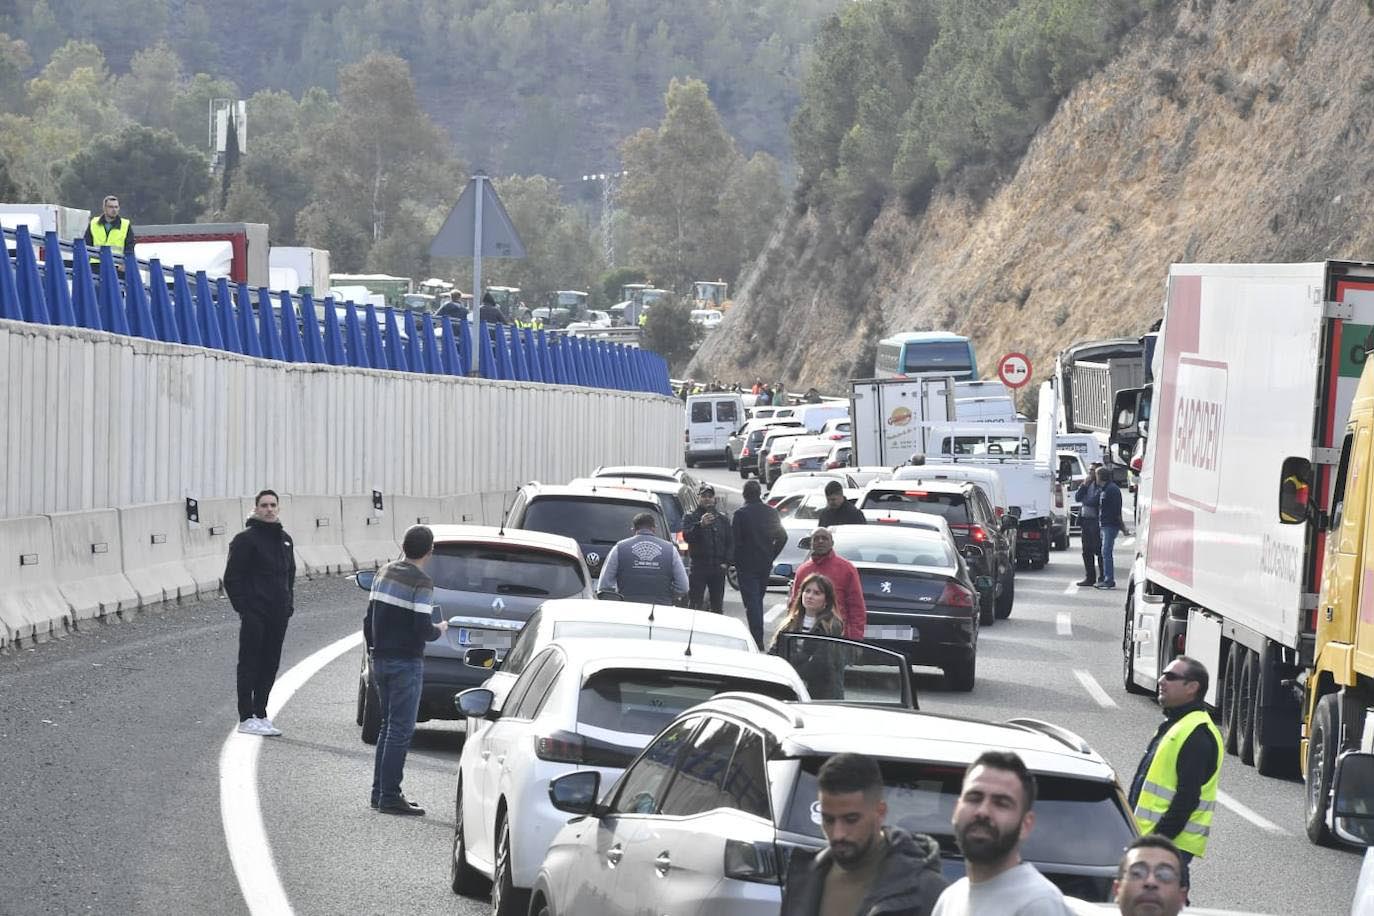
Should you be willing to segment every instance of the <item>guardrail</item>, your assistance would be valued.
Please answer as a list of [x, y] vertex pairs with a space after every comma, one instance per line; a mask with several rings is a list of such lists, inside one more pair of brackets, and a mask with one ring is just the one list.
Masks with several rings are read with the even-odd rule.
[[96, 270], [84, 240], [63, 242], [51, 231], [39, 242], [22, 226], [1, 232], [9, 255], [0, 259], [0, 318], [81, 328], [226, 351], [269, 360], [555, 384], [672, 395], [666, 363], [659, 355], [611, 340], [563, 336], [477, 321], [476, 341], [469, 320], [454, 325], [449, 318], [392, 309], [312, 297], [209, 278], [203, 270], [190, 276], [179, 264], [168, 272], [157, 258], [129, 262], [106, 246], [98, 249]]

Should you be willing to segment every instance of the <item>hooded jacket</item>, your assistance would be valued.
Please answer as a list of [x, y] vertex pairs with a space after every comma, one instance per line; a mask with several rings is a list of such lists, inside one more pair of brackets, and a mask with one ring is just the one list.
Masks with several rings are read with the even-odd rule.
[[279, 522], [267, 522], [254, 516], [248, 519], [244, 530], [234, 537], [229, 547], [227, 564], [223, 578], [223, 586], [236, 613], [288, 619], [294, 611], [294, 583], [296, 570], [292, 540]]
[[[912, 834], [895, 827], [884, 827], [889, 849], [875, 880], [864, 897], [855, 916], [929, 916], [947, 883], [941, 872], [939, 848], [935, 840], [923, 834]], [[808, 865], [788, 872], [780, 916], [818, 916], [826, 877], [833, 863], [829, 848], [819, 853]]]

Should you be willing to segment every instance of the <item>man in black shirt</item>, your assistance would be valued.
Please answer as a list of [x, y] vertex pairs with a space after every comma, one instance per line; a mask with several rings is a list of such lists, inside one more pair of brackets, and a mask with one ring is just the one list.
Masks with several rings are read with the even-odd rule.
[[833, 479], [824, 488], [827, 505], [819, 514], [817, 527], [832, 528], [838, 525], [855, 524], [866, 524], [866, 519], [862, 511], [846, 499], [841, 482]]

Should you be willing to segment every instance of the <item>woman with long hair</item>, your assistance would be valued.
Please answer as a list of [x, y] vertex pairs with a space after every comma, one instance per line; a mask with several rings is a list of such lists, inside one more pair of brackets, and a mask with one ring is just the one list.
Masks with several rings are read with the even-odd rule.
[[801, 640], [779, 640], [781, 635], [787, 633], [801, 633], [825, 636], [844, 637], [844, 623], [842, 609], [838, 607], [834, 585], [826, 576], [816, 573], [805, 579], [775, 636], [770, 651], [787, 659], [803, 679], [813, 699], [842, 699], [843, 690], [844, 647], [823, 641]]

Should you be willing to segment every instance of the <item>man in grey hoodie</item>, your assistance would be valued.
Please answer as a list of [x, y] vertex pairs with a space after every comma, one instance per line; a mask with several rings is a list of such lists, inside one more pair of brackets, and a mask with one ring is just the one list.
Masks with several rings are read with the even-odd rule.
[[928, 916], [947, 883], [941, 874], [939, 846], [931, 837], [883, 825], [887, 809], [881, 772], [875, 759], [860, 754], [844, 753], [830, 757], [818, 771], [819, 814], [828, 845], [809, 863], [790, 868], [780, 914], [786, 916]]

